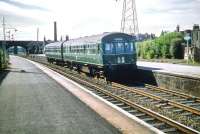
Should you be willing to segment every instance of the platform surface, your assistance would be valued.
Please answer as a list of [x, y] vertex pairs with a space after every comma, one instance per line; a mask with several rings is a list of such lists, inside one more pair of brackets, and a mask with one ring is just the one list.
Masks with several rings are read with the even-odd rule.
[[139, 69], [149, 70], [157, 72], [163, 72], [172, 74], [176, 74], [186, 76], [197, 78], [200, 78], [200, 67], [196, 66], [182, 65], [177, 64], [163, 63], [149, 62], [139, 61], [138, 60], [137, 65]]
[[63, 89], [64, 87], [60, 86], [57, 82], [52, 79], [31, 63], [21, 58], [12, 56], [10, 57], [11, 66], [6, 73], [4, 72], [0, 77], [5, 77], [0, 83], [0, 134], [116, 134], [121, 133], [87, 106], [69, 92]]

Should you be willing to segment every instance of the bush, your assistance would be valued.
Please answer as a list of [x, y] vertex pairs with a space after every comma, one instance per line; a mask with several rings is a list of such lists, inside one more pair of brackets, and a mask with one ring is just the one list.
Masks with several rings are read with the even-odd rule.
[[182, 59], [183, 57], [183, 52], [182, 45], [181, 45], [183, 41], [181, 38], [176, 38], [172, 40], [170, 48], [170, 53], [173, 58], [178, 59]]
[[162, 49], [161, 47], [161, 52], [162, 58], [171, 58], [170, 51], [170, 46], [167, 44], [163, 44]]
[[8, 54], [5, 49], [1, 46], [0, 47], [0, 70], [6, 68], [8, 63], [9, 58]]
[[[182, 52], [182, 49], [179, 48], [179, 45], [174, 45], [177, 44], [181, 44], [183, 41], [183, 35], [182, 37], [181, 33], [173, 32], [174, 33], [170, 33], [162, 34], [160, 37], [153, 40], [149, 40], [137, 43], [137, 49], [138, 57], [140, 57], [144, 59], [161, 58], [170, 58], [172, 57], [177, 58], [181, 58]], [[180, 49], [181, 51], [177, 51], [176, 49]], [[174, 53], [179, 52], [177, 55]], [[170, 46], [173, 45], [173, 47]]]

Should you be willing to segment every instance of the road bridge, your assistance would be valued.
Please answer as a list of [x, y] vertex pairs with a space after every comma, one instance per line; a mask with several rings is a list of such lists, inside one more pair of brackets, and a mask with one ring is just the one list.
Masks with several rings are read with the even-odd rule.
[[11, 47], [14, 47], [14, 54], [15, 54], [19, 53], [17, 51], [17, 46], [20, 46], [26, 50], [26, 54], [38, 54], [42, 53], [44, 46], [44, 45], [43, 41], [4, 41], [0, 40], [0, 45], [4, 46], [7, 50]]

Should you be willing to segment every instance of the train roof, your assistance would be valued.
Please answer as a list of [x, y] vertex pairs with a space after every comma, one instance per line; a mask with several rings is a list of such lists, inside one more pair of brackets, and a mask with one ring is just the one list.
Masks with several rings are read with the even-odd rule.
[[85, 42], [90, 43], [92, 43], [101, 42], [102, 38], [112, 33], [104, 33], [102, 34], [101, 34], [89, 36], [82, 37], [74, 39], [71, 39], [65, 43], [73, 43], [77, 42], [77, 43], [81, 42], [82, 44], [82, 42], [87, 43]]
[[63, 42], [59, 41], [61, 42], [55, 42], [47, 44], [46, 47], [60, 47]]
[[100, 43], [104, 37], [116, 34], [124, 34], [126, 33], [114, 32], [104, 32], [106, 33], [95, 35], [82, 37], [74, 39], [71, 39], [63, 43], [66, 44], [64, 43], [68, 44], [72, 44], [76, 45], [74, 44], [87, 43]]
[[124, 33], [116, 32], [104, 32], [106, 33], [95, 35], [82, 37], [68, 40], [68, 41], [61, 42], [57, 42], [51, 43], [46, 46], [50, 47], [53, 46], [57, 46], [59, 47], [62, 43], [66, 44], [75, 45], [85, 43], [83, 44], [87, 43], [85, 44], [89, 43], [87, 44], [92, 43], [100, 43], [104, 37], [117, 34], [123, 34], [131, 37], [131, 36]]

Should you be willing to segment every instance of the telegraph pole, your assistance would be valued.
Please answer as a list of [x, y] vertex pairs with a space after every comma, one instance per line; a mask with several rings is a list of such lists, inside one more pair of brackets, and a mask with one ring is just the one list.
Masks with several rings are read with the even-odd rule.
[[39, 41], [39, 28], [37, 28], [37, 41]]
[[6, 40], [6, 33], [5, 32], [6, 30], [5, 25], [6, 27], [5, 22], [5, 18], [3, 16], [3, 24], [2, 22], [3, 30], [3, 37], [5, 42]]
[[188, 41], [187, 42], [187, 63], [189, 64], [190, 57], [189, 50], [189, 40], [191, 40], [191, 38], [189, 34], [185, 34], [187, 35], [184, 37], [184, 40]]

